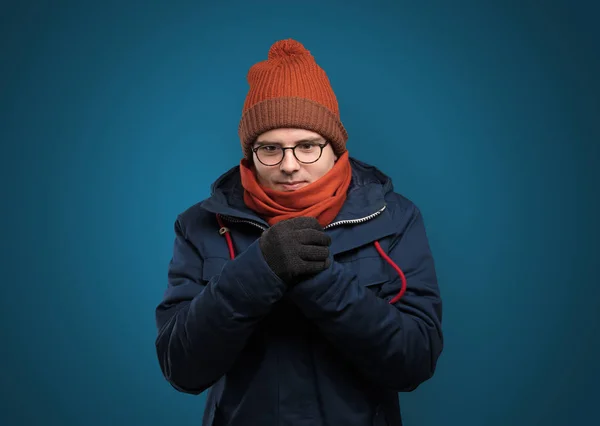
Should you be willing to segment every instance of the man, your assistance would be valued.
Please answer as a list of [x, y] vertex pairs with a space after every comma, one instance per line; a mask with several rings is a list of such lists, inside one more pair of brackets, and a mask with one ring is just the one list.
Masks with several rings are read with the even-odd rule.
[[282, 40], [271, 46], [267, 59], [252, 66], [248, 74], [249, 89], [239, 127], [243, 157], [240, 164], [216, 179], [210, 197], [181, 213], [175, 222], [175, 242], [168, 273], [168, 288], [156, 312], [158, 332], [156, 348], [161, 370], [171, 385], [182, 393], [199, 394], [209, 389], [202, 425], [339, 426], [402, 425], [398, 392], [413, 390], [432, 376], [443, 347], [440, 295], [433, 261], [420, 211], [412, 202], [394, 191], [391, 180], [376, 168], [348, 156], [346, 132], [340, 120], [337, 101], [324, 71], [316, 64], [312, 55], [296, 40]]

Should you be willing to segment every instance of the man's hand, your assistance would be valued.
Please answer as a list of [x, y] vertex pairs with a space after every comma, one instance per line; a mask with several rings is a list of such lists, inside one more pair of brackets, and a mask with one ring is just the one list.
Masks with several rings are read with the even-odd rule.
[[330, 266], [329, 247], [331, 240], [316, 219], [311, 217], [298, 217], [279, 222], [264, 232], [259, 241], [260, 247], [267, 263], [273, 272], [284, 282], [292, 285], [307, 277], [318, 273]]

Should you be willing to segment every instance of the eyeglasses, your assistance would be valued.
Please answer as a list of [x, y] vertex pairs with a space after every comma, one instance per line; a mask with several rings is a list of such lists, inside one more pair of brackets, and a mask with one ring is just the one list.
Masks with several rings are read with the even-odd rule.
[[252, 151], [256, 154], [257, 158], [263, 165], [270, 166], [274, 166], [279, 164], [283, 161], [285, 154], [285, 150], [292, 150], [294, 156], [298, 162], [305, 164], [311, 164], [316, 162], [321, 158], [324, 147], [328, 145], [329, 141], [322, 144], [310, 143], [301, 143], [293, 147], [282, 147], [278, 145], [263, 145], [253, 148]]

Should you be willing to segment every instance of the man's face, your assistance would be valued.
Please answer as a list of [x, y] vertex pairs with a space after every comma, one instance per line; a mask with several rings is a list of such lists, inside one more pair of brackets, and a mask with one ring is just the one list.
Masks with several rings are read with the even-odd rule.
[[278, 165], [266, 165], [259, 161], [258, 154], [263, 162], [269, 164], [279, 161], [281, 152], [279, 148], [298, 146], [296, 153], [300, 159], [310, 161], [317, 157], [321, 149], [318, 145], [326, 143], [325, 139], [317, 133], [308, 130], [292, 128], [283, 128], [269, 131], [262, 134], [258, 137], [253, 147], [263, 146], [260, 151], [252, 154], [259, 181], [263, 186], [280, 191], [294, 191], [318, 180], [332, 169], [337, 159], [329, 143], [324, 147], [320, 158], [316, 162], [309, 164], [304, 164], [295, 157], [293, 150], [284, 150], [283, 160]]

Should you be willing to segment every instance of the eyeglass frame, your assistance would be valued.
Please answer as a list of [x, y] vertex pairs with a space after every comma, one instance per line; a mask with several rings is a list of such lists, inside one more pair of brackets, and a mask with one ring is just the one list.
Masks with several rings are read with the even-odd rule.
[[313, 144], [319, 147], [320, 151], [319, 155], [317, 159], [311, 162], [304, 162], [298, 159], [294, 150], [303, 143], [300, 143], [292, 147], [279, 147], [282, 149], [283, 153], [281, 160], [274, 164], [266, 164], [260, 160], [260, 158], [257, 152], [261, 147], [270, 145], [261, 145], [257, 147], [252, 148], [251, 150], [256, 156], [256, 157], [260, 163], [268, 167], [276, 166], [282, 163], [285, 158], [286, 154], [285, 150], [292, 150], [293, 156], [299, 163], [304, 164], [313, 164], [320, 160], [321, 156], [322, 158], [323, 149], [331, 142], [327, 140], [322, 144]]

